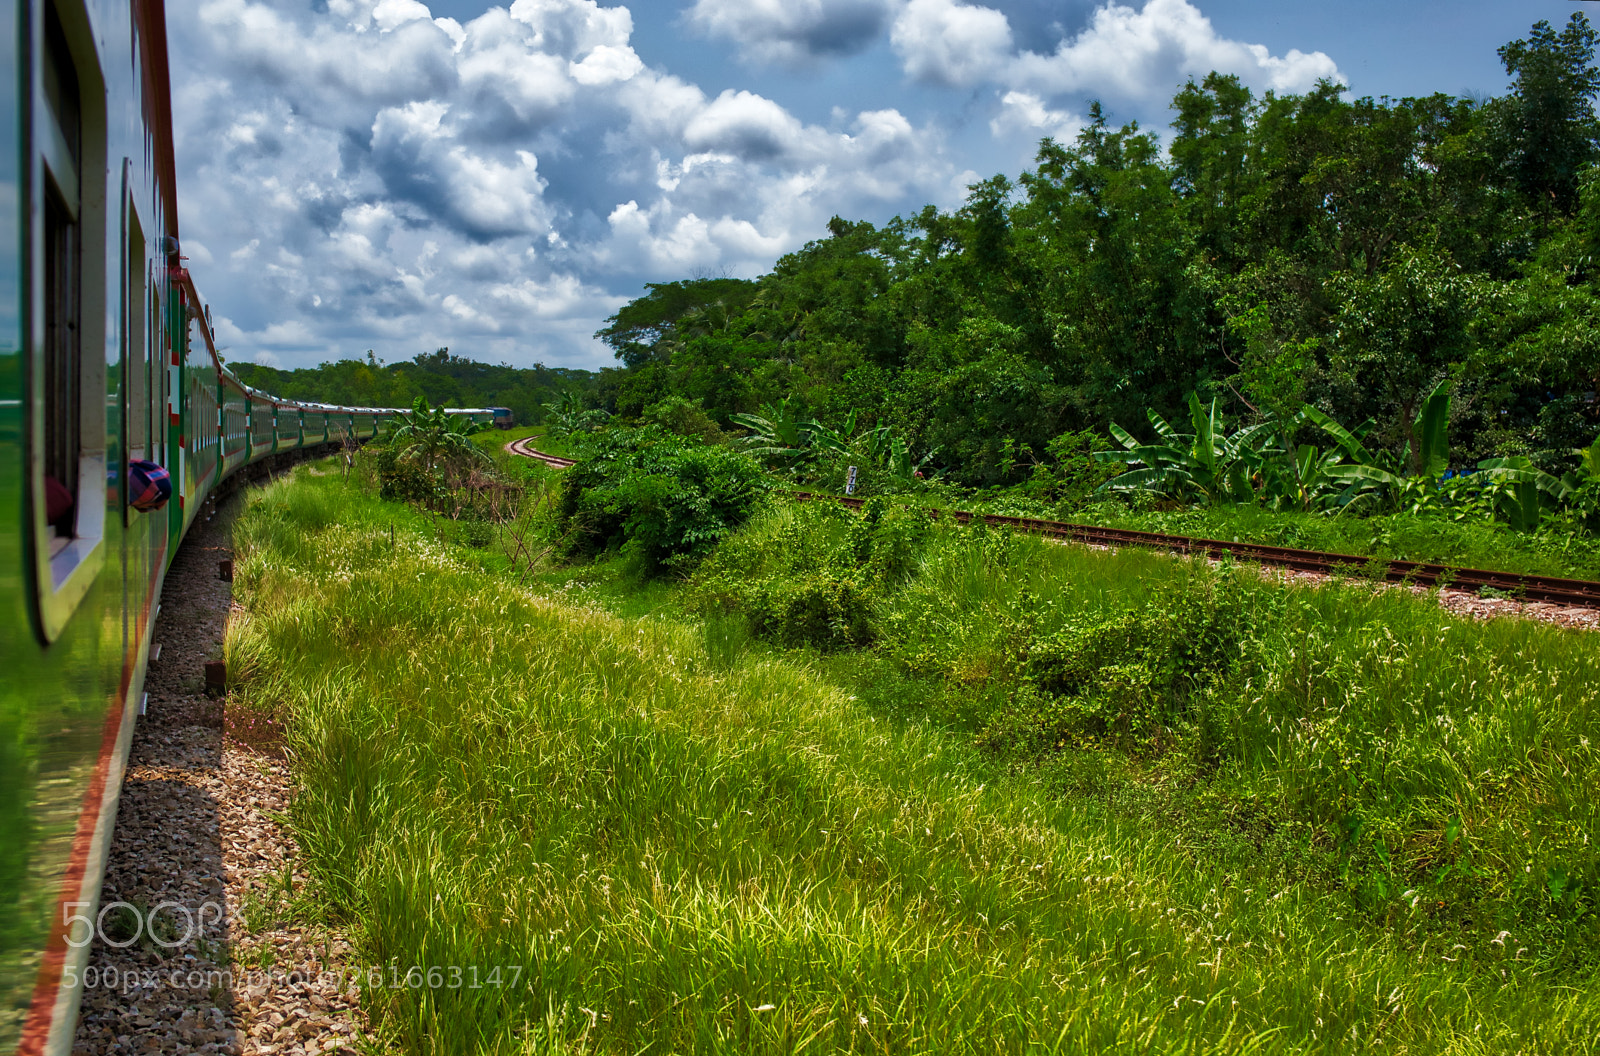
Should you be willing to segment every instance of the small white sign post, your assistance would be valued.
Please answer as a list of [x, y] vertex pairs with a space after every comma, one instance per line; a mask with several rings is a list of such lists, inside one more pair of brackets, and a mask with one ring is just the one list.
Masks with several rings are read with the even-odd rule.
[[847, 495], [853, 495], [856, 483], [857, 475], [857, 467], [853, 465], [848, 467], [847, 481], [845, 490]]

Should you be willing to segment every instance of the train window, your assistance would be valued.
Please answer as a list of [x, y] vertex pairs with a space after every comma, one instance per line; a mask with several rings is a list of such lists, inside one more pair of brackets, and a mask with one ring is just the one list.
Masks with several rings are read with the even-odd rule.
[[46, 514], [52, 557], [76, 535], [82, 403], [80, 301], [80, 262], [78, 170], [81, 153], [81, 104], [76, 72], [62, 27], [53, 7], [45, 8], [42, 72], [48, 113], [40, 138], [48, 186], [43, 189], [43, 241], [44, 257], [43, 442]]
[[32, 396], [30, 403], [32, 532], [36, 550], [39, 628], [46, 641], [55, 638], [100, 569], [107, 495], [106, 453], [107, 415], [116, 411], [106, 403], [108, 364], [122, 359], [122, 349], [106, 344], [105, 190], [104, 89], [93, 58], [95, 50], [85, 11], [75, 0], [42, 3], [34, 37], [33, 121], [33, 285], [30, 365]]
[[155, 265], [151, 264], [149, 285], [149, 312], [147, 317], [151, 411], [151, 459], [165, 466], [169, 465], [167, 454], [167, 440], [169, 420], [167, 401], [167, 390], [170, 367], [170, 351], [166, 346], [162, 321], [161, 290], [155, 279]]
[[126, 232], [127, 250], [125, 303], [127, 314], [124, 324], [124, 368], [127, 380], [126, 410], [127, 418], [126, 435], [127, 457], [130, 461], [150, 458], [150, 421], [148, 387], [150, 351], [146, 343], [146, 290], [145, 241], [139, 219], [130, 202], [127, 206]]

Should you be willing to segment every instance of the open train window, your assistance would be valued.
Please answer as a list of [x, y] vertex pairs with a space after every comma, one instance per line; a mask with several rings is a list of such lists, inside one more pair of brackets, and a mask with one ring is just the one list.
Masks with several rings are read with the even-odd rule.
[[32, 102], [30, 358], [31, 521], [40, 632], [47, 641], [57, 636], [103, 564], [102, 540], [107, 501], [105, 384], [107, 371], [105, 261], [104, 92], [87, 17], [78, 0], [46, 0], [34, 7], [31, 38]]
[[52, 557], [59, 553], [77, 533], [83, 391], [82, 379], [80, 198], [78, 175], [81, 158], [81, 104], [75, 67], [54, 7], [47, 7], [44, 23], [43, 76], [46, 100], [46, 127], [41, 130], [45, 184], [42, 188], [44, 269], [43, 440], [46, 515]]

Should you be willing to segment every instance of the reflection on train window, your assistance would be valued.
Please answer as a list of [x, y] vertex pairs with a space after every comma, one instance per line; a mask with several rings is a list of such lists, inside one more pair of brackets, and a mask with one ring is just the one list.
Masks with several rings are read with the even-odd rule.
[[159, 288], [152, 271], [149, 283], [148, 346], [150, 353], [149, 367], [151, 408], [151, 459], [165, 466], [169, 464], [166, 447], [168, 423], [167, 393], [169, 358], [164, 339]]
[[124, 369], [127, 380], [127, 411], [126, 440], [128, 461], [150, 458], [149, 351], [146, 341], [145, 241], [137, 214], [129, 205], [127, 217], [126, 305]]
[[81, 108], [78, 80], [62, 28], [53, 8], [45, 8], [43, 75], [50, 119], [40, 135], [48, 181], [43, 194], [44, 304], [43, 384], [44, 496], [53, 557], [77, 532], [82, 389], [81, 314], [81, 258], [79, 180]]

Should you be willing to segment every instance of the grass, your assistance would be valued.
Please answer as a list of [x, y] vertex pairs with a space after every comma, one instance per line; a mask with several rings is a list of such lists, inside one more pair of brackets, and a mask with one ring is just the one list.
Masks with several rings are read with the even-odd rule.
[[[1025, 539], [932, 551], [883, 618], [932, 621], [903, 648], [829, 656], [764, 647], [735, 615], [700, 623], [663, 615], [624, 619], [583, 598], [578, 605], [516, 589], [471, 553], [438, 542], [424, 517], [303, 471], [253, 497], [236, 530], [237, 588], [246, 609], [229, 630], [228, 657], [248, 705], [283, 715], [300, 787], [292, 821], [314, 877], [382, 976], [363, 999], [401, 1049], [420, 1053], [625, 1052], [1578, 1052], [1595, 1050], [1600, 1004], [1589, 969], [1471, 924], [1451, 943], [1427, 902], [1394, 894], [1386, 914], [1264, 855], [1133, 809], [1060, 759], [1030, 767], [976, 747], [961, 725], [982, 720], [928, 709], [930, 691], [948, 703], [952, 657], [976, 686], [1002, 662], [1003, 619], [1053, 590], [1058, 613], [1133, 608], [1147, 581], [1208, 574], [1146, 554], [1105, 558]], [[1331, 785], [1432, 822], [1445, 805], [1471, 822], [1463, 846], [1539, 851], [1549, 833], [1591, 831], [1594, 659], [1586, 639], [1519, 624], [1459, 625], [1398, 597], [1339, 587], [1305, 594], [1283, 628], [1324, 628], [1271, 670], [1241, 713], [1239, 781], [1282, 804]], [[746, 546], [787, 537], [781, 510], [751, 526]], [[1138, 758], [1101, 750], [1102, 771], [1139, 769]], [[937, 677], [903, 662], [920, 642]]]
[[868, 694], [971, 735], [1066, 794], [1091, 796], [1190, 845], [1238, 855], [1341, 895], [1351, 910], [1386, 926], [1426, 904], [1412, 930], [1471, 944], [1510, 928], [1532, 955], [1550, 966], [1593, 962], [1600, 858], [1589, 837], [1600, 817], [1587, 792], [1600, 778], [1600, 658], [1591, 635], [1512, 618], [1482, 623], [1453, 617], [1428, 599], [1351, 581], [1313, 590], [1277, 585], [1250, 569], [1222, 570], [1139, 551], [1109, 555], [1008, 533], [926, 528], [913, 514], [885, 515], [875, 535], [863, 535], [862, 520], [836, 508], [790, 505], [768, 510], [702, 569], [702, 592], [716, 599], [729, 579], [762, 599], [821, 570], [870, 590], [875, 555], [915, 537], [913, 575], [877, 590], [875, 649], [831, 662]]

